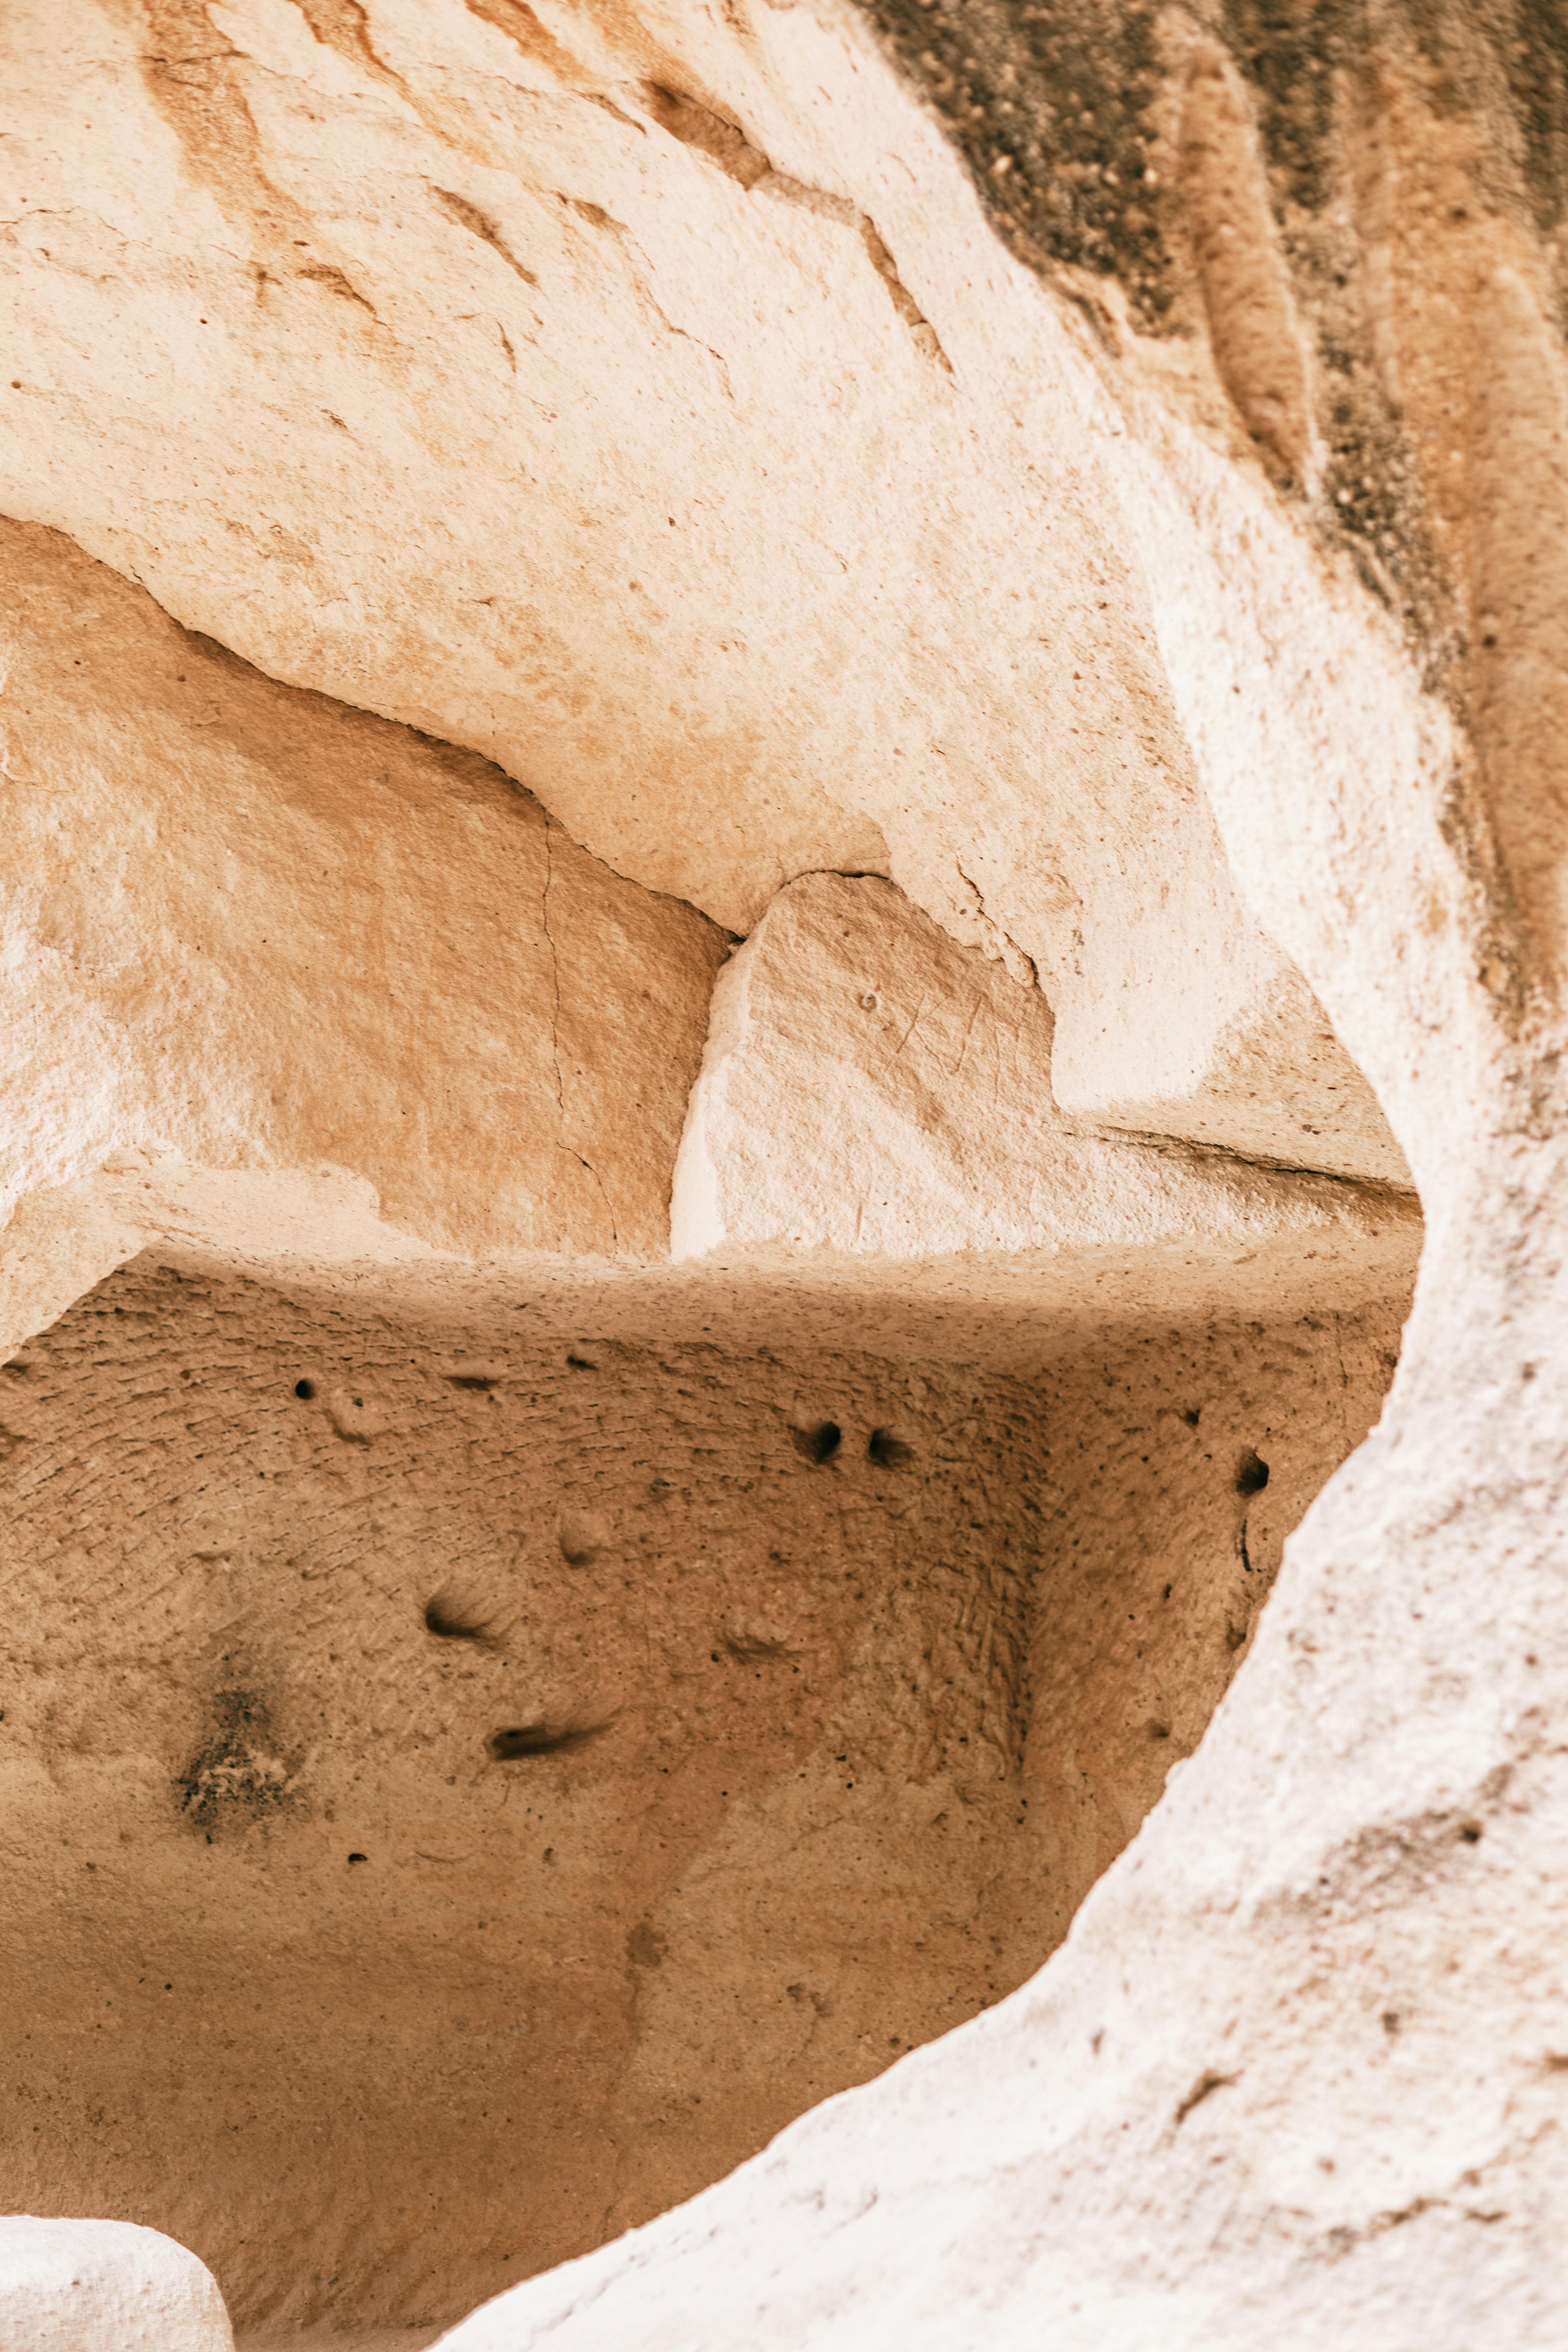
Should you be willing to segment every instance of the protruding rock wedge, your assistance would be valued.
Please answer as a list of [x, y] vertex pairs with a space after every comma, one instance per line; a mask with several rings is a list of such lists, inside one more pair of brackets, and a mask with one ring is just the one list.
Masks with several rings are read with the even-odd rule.
[[233, 2338], [223, 2298], [211, 2273], [194, 2253], [157, 2231], [121, 2221], [16, 2216], [0, 2217], [0, 2352], [232, 2352]]
[[1292, 1226], [1365, 1222], [1370, 1196], [1334, 1181], [1260, 1168], [1181, 1146], [1094, 1133], [1057, 1110], [1051, 1094], [1052, 1017], [1043, 993], [952, 940], [889, 881], [817, 873], [789, 885], [718, 980], [707, 1046], [678, 1159], [672, 1209], [672, 1250], [677, 1258], [781, 1244], [909, 1258], [953, 1253], [1148, 1244], [1174, 1235], [1260, 1238]]

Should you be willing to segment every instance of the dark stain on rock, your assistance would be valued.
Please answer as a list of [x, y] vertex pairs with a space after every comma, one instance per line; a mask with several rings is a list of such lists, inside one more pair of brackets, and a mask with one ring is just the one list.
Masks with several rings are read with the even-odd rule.
[[628, 1959], [635, 1968], [656, 1969], [662, 1964], [668, 1950], [667, 1939], [645, 1918], [631, 1928], [626, 1936], [626, 1948]]
[[180, 1809], [194, 1830], [205, 1832], [209, 1839], [222, 1827], [238, 1824], [275, 1812], [289, 1801], [295, 1776], [289, 1761], [279, 1750], [265, 1699], [251, 1688], [235, 1687], [217, 1691], [212, 1701], [206, 1735], [174, 1783]]
[[1147, 114], [1162, 79], [1153, 34], [1155, 10], [1144, 5], [1105, 6], [1100, 0], [1058, 0], [1050, 6], [1027, 6], [1010, 0], [861, 0], [875, 25], [942, 118], [976, 179], [996, 226], [1021, 257], [1037, 267], [1068, 265], [1121, 278], [1136, 310], [1153, 322], [1169, 305], [1168, 267], [1158, 215], [1145, 179], [1153, 136]]

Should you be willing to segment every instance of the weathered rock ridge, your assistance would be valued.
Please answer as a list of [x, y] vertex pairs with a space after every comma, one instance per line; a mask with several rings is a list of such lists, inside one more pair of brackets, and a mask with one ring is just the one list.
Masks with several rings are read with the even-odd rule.
[[13, 890], [7, 908], [5, 1204], [96, 1172], [110, 1151], [158, 1151], [218, 1169], [349, 1170], [375, 1188], [387, 1220], [438, 1247], [662, 1255], [675, 1150], [725, 940], [690, 909], [626, 883], [586, 856], [527, 794], [479, 760], [273, 682], [170, 622], [151, 600], [53, 534], [13, 524], [0, 528], [5, 590], [5, 794]]
[[1009, 1254], [1078, 1246], [1144, 1247], [1190, 1234], [1238, 1244], [1372, 1232], [1400, 1221], [1398, 1205], [1373, 1189], [1268, 1171], [1172, 1144], [1134, 1143], [1063, 1115], [1051, 1100], [1052, 1018], [1038, 991], [958, 947], [880, 879], [813, 876], [784, 889], [716, 982], [701, 1073], [693, 1092], [672, 1184], [671, 1244], [677, 1258], [781, 1244], [912, 1260], [967, 1250]]

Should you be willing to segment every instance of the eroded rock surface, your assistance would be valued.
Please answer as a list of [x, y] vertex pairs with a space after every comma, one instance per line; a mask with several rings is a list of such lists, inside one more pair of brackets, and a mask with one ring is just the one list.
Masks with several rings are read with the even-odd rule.
[[[145, 586], [169, 612], [272, 674], [471, 747], [536, 793], [567, 833], [616, 869], [747, 931], [782, 883], [816, 867], [887, 873], [953, 936], [1040, 978], [1058, 1016], [1058, 1087], [1073, 1108], [1300, 1164], [1400, 1180], [1407, 1171], [1374, 1100], [1286, 950], [1261, 929], [1222, 847], [1225, 780], [1373, 759], [1393, 794], [1421, 767], [1419, 695], [1394, 633], [1369, 629], [1359, 590], [1300, 553], [1258, 472], [1236, 467], [1237, 426], [1204, 342], [1132, 341], [1119, 376], [1082, 312], [999, 247], [959, 163], [847, 8], [605, 11], [495, 1], [19, 0], [5, 16], [4, 290], [16, 356], [0, 387], [0, 507], [60, 530]], [[1256, 644], [1256, 574], [1274, 604]]]
[[4, 1198], [7, 1212], [30, 1192], [91, 1177], [113, 1151], [140, 1150], [219, 1169], [318, 1171], [323, 1162], [374, 1186], [385, 1219], [434, 1244], [473, 1252], [520, 1247], [645, 1258], [664, 1250], [674, 1155], [725, 939], [694, 909], [627, 883], [585, 855], [524, 792], [480, 760], [275, 682], [171, 622], [151, 599], [51, 531], [1, 525], [5, 686], [1, 706], [7, 855]]
[[[17, 0], [2, 24], [0, 500], [21, 591], [0, 771], [15, 797], [7, 1333], [36, 1332], [4, 1404], [24, 1673], [5, 1707], [25, 2094], [44, 2103], [16, 2194], [157, 2211], [279, 2323], [426, 2313], [573, 2251], [712, 2178], [823, 2091], [853, 2084], [695, 2201], [464, 2322], [465, 2348], [1136, 2352], [1556, 2348], [1564, 2298], [1563, 1640], [1566, 419], [1563, 238], [1568, 50], [1554, 10], [1523, 5], [727, 5], [673, 0]], [[851, 903], [900, 944], [863, 1016], [917, 1000], [900, 1050], [823, 1017], [849, 965], [807, 910]], [[701, 1266], [618, 1275], [605, 1254], [658, 1255], [674, 1152], [727, 941], [753, 935], [721, 986], [676, 1202]], [[967, 1057], [938, 1034], [960, 1000], [984, 1015], [1012, 1115], [991, 1134]], [[1419, 1186], [1426, 1257], [1386, 1407], [1413, 1205], [1293, 1171]], [[526, 1246], [599, 1258], [590, 1296]]]
[[110, 1276], [0, 1375], [10, 1661], [0, 1725], [6, 1914], [6, 2199], [137, 2213], [200, 2250], [243, 2323], [450, 2320], [477, 2300], [699, 2189], [808, 2106], [995, 2000], [1032, 1971], [1199, 1737], [1247, 1643], [1289, 1526], [1375, 1414], [1396, 1346], [1409, 1252], [1383, 1245], [1289, 1297], [1285, 1265], [1245, 1305], [1220, 1260], [1163, 1313], [1098, 1286], [1092, 1262], [979, 1314], [971, 1301], [868, 1330], [861, 1301], [700, 1278], [614, 1293], [512, 1271], [504, 1294], [445, 1265], [240, 1280], [215, 1258], [153, 1252]]

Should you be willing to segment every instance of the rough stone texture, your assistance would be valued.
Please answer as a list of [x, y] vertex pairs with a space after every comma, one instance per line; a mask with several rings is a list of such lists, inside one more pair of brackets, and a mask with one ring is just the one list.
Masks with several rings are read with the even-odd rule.
[[154, 2231], [121, 2221], [0, 2216], [0, 2352], [232, 2352], [233, 2340], [222, 2297], [209, 2272], [186, 2249]]
[[1007, 1992], [1034, 1969], [1204, 1729], [1277, 1569], [1282, 1535], [1375, 1414], [1396, 1347], [1410, 1265], [1409, 1229], [1301, 1259], [1170, 1265], [1163, 1309], [1149, 1308], [1138, 1262], [1057, 1259], [922, 1310], [747, 1274], [570, 1284], [515, 1266], [504, 1289], [442, 1263], [242, 1279], [214, 1256], [152, 1251], [112, 1276], [5, 1368], [1, 1536], [13, 1629], [0, 1727], [6, 1914], [4, 2198], [137, 2213], [175, 2231], [213, 2264], [241, 2322], [438, 2320], [692, 2191], [751, 2153], [793, 2116]]
[[[380, 719], [321, 714], [335, 741], [400, 720], [466, 750], [409, 751], [467, 811], [536, 792], [647, 917], [657, 888], [759, 932], [761, 972], [816, 868], [895, 883], [957, 945], [1038, 986], [1054, 1021], [1052, 1165], [1068, 1122], [1340, 1175], [1415, 1181], [1427, 1223], [1399, 1370], [1374, 1427], [1292, 1538], [1268, 1609], [1257, 1601], [1289, 1521], [1373, 1418], [1414, 1215], [1339, 1188], [1347, 1213], [1176, 1236], [1167, 1191], [1134, 1251], [954, 1248], [1016, 1161], [979, 1150], [967, 1108], [941, 1148], [969, 1174], [962, 1220], [929, 1180], [905, 1199], [913, 1247], [805, 1254], [782, 1232], [843, 1238], [856, 1174], [820, 1115], [846, 1057], [822, 1034], [763, 1085], [763, 1024], [726, 1060], [731, 980], [693, 1134], [711, 1135], [717, 1204], [698, 1270], [605, 1273], [587, 1295], [540, 1263], [454, 1269], [431, 1246], [604, 1249], [554, 1203], [558, 1145], [577, 1148], [543, 1096], [521, 1163], [474, 1078], [475, 1116], [405, 1179], [395, 1091], [365, 1094], [353, 1153], [312, 1121], [216, 1153], [156, 1124], [144, 1163], [46, 1153], [24, 1203], [6, 1328], [58, 1312], [62, 1287], [179, 1225], [220, 1255], [154, 1252], [68, 1314], [10, 1450], [26, 1605], [16, 1929], [73, 2137], [40, 2134], [35, 2202], [212, 2194], [189, 2231], [258, 2315], [415, 2317], [447, 2279], [480, 2293], [519, 2252], [512, 2189], [536, 2110], [450, 2053], [470, 2020], [519, 2020], [509, 1967], [486, 1973], [521, 1876], [479, 1889], [470, 1945], [431, 1939], [415, 1872], [314, 1871], [355, 1804], [395, 1853], [432, 1740], [484, 1790], [545, 1787], [599, 1842], [584, 1926], [544, 1911], [562, 1963], [530, 2012], [584, 2021], [586, 2058], [552, 2107], [583, 2134], [532, 2201], [543, 2261], [710, 2177], [805, 2099], [848, 2093], [680, 2210], [460, 2327], [462, 2346], [522, 2352], [1468, 2352], [1558, 2347], [1568, 2296], [1562, 1696], [1567, 367], [1563, 348], [1568, 37], [1538, 0], [22, 0], [5, 13], [1, 499], [279, 681], [247, 687], [246, 758], [328, 691]], [[140, 1436], [140, 1366], [182, 1325], [152, 1310], [135, 1345], [85, 1336], [130, 1297], [209, 1284], [223, 1352], [171, 1366], [211, 1380], [215, 1444], [180, 1424]], [[76, 1904], [130, 1981], [174, 1920], [222, 1989], [114, 2062]], [[564, 1492], [620, 1427], [616, 1477], [683, 1446], [686, 1548], [651, 1538], [628, 1588], [616, 1547], [639, 1527], [620, 1490]], [[310, 1279], [237, 1255], [269, 1211], [258, 1192], [226, 1211], [152, 1147], [259, 1172], [289, 1220], [332, 1220]], [[310, 1399], [221, 1326], [217, 1296], [353, 1334]], [[223, 859], [239, 855], [229, 805], [188, 876], [175, 825], [133, 869], [151, 907], [173, 877], [221, 940]], [[521, 1297], [567, 1355], [615, 1337], [626, 1422], [606, 1407], [579, 1423], [579, 1366], [514, 1358], [508, 1318]], [[541, 1598], [467, 1639], [449, 1564], [497, 1572], [504, 1507]], [[234, 1047], [212, 1023], [126, 1078], [127, 1104], [204, 1099]], [[758, 1704], [785, 1612], [758, 1555], [787, 1545], [811, 1633], [800, 1700]], [[121, 1947], [80, 1839], [124, 1829], [141, 1910]], [[647, 1019], [631, 1075], [686, 1057], [659, 1128], [671, 1152], [701, 1020]], [[55, 689], [57, 742], [140, 693], [137, 663]], [[277, 858], [290, 950], [363, 925]], [[1073, 1923], [1046, 1967], [1006, 2000], [874, 2080], [901, 2041], [1012, 1983]], [[407, 1031], [421, 1116], [449, 1083], [434, 994]], [[721, 1098], [752, 1085], [808, 1152], [773, 1164]], [[511, 871], [473, 815], [473, 848], [444, 878], [462, 914]], [[424, 939], [423, 851], [368, 893]], [[135, 2098], [203, 2166], [152, 2181]], [[425, 1490], [407, 1430], [457, 1430], [449, 1480]], [[860, 1055], [861, 1133], [905, 1118]], [[273, 2121], [231, 2113], [226, 2031]], [[67, 937], [101, 941], [103, 912], [61, 879]], [[68, 1117], [41, 1061], [14, 1116]], [[261, 1726], [226, 1656], [274, 1666]], [[156, 984], [122, 1017], [139, 1055], [162, 1017]], [[541, 1400], [509, 1463], [480, 1433]], [[471, 2151], [493, 2127], [497, 2170], [476, 2189]]]
[[437, 2326], [411, 2328], [399, 2326], [391, 2328], [353, 2329], [347, 2332], [330, 2327], [304, 2332], [287, 2327], [280, 2332], [269, 2328], [244, 2334], [237, 2341], [237, 2352], [426, 2352], [443, 2331]]
[[[7, 128], [0, 156], [9, 371], [0, 382], [0, 508], [55, 526], [145, 585], [170, 612], [270, 672], [470, 746], [538, 793], [562, 826], [617, 869], [748, 930], [779, 884], [812, 867], [887, 872], [953, 935], [1040, 977], [1058, 1017], [1058, 1092], [1073, 1108], [1296, 1163], [1403, 1180], [1401, 1153], [1319, 1004], [1236, 889], [1210, 803], [1227, 779], [1376, 760], [1386, 794], [1408, 797], [1417, 702], [1396, 646], [1284, 533], [1264, 481], [1235, 467], [1232, 415], [1205, 346], [1154, 340], [1116, 375], [1085, 316], [999, 248], [957, 162], [843, 8], [615, 9], [464, 0], [14, 0], [0, 28]], [[1252, 575], [1269, 574], [1268, 647], [1217, 644], [1180, 579], [1195, 562], [1218, 604], [1258, 618]]]
[[[1556, 11], [1215, 11], [1215, 29], [1250, 26], [1264, 105], [1223, 56], [1193, 65], [1190, 153], [1220, 157], [1237, 237], [1254, 240], [1254, 276], [1215, 266], [1205, 325], [1235, 425], [1282, 483], [1296, 396], [1283, 367], [1247, 376], [1248, 320], [1289, 282], [1267, 265], [1291, 131], [1326, 136], [1321, 249], [1350, 254], [1341, 288], [1362, 305], [1367, 340], [1316, 377], [1315, 398], [1356, 449], [1363, 570], [1404, 566], [1408, 676], [1430, 694], [1401, 788], [1384, 762], [1398, 730], [1391, 698], [1360, 768], [1332, 759], [1330, 713], [1302, 769], [1219, 761], [1205, 772], [1235, 871], [1324, 1001], [1408, 1151], [1429, 1221], [1426, 1256], [1398, 1372], [1380, 1426], [1306, 1516], [1240, 1677], [1134, 1845], [1085, 1901], [1064, 1949], [1009, 2003], [785, 2135], [768, 2156], [655, 2228], [476, 2317], [450, 2339], [462, 2347], [720, 2346], [1174, 2347], [1555, 2346], [1568, 2283], [1563, 2169], [1564, 1811], [1559, 1733], [1564, 1509], [1561, 534], [1563, 394], [1554, 200], [1534, 206], [1521, 155], [1557, 163], [1563, 39]], [[1301, 716], [1302, 675], [1287, 675], [1284, 541], [1236, 540], [1231, 604], [1203, 588], [1202, 538], [1165, 512], [1169, 626], [1242, 673], [1249, 651], [1282, 730]], [[1332, 469], [1298, 446], [1297, 546], [1321, 533]], [[1376, 462], [1353, 402], [1380, 398], [1398, 426]], [[1450, 55], [1468, 15], [1489, 83]], [[1225, 732], [1218, 698], [1187, 718], [1217, 748]], [[1182, 201], [1198, 241], [1226, 207]], [[1262, 209], [1241, 215], [1250, 142]], [[1363, 646], [1385, 639], [1369, 599], [1358, 625]], [[1509, 89], [1515, 67], [1540, 90], [1540, 110]]]
[[279, 1256], [314, 1258], [360, 1270], [442, 1255], [382, 1219], [374, 1186], [331, 1169], [310, 1171], [194, 1169], [178, 1155], [131, 1150], [114, 1151], [93, 1176], [29, 1194], [0, 1234], [0, 1351], [8, 1356], [108, 1274], [161, 1239], [218, 1253], [233, 1265], [264, 1269]]
[[[479, 759], [278, 684], [174, 624], [148, 597], [50, 531], [0, 524], [5, 816], [8, 879], [0, 987], [6, 1034], [0, 1206], [93, 1175], [114, 1151], [151, 1150], [221, 1169], [320, 1171], [322, 1162], [373, 1184], [387, 1221], [448, 1249], [542, 1248], [648, 1257], [665, 1246], [672, 1162], [724, 938], [689, 908], [628, 884], [584, 854], [528, 795]], [[52, 1312], [105, 1269], [98, 1263]]]
[[1143, 1246], [1185, 1234], [1240, 1241], [1375, 1230], [1396, 1211], [1386, 1192], [1258, 1170], [1215, 1155], [1097, 1135], [1057, 1110], [1051, 1097], [1052, 1022], [1040, 992], [954, 943], [885, 880], [816, 875], [785, 887], [717, 981], [705, 1054], [679, 1153], [671, 1209], [671, 1248], [678, 1258], [782, 1244], [918, 1260], [965, 1250], [1014, 1253], [1100, 1244]]

